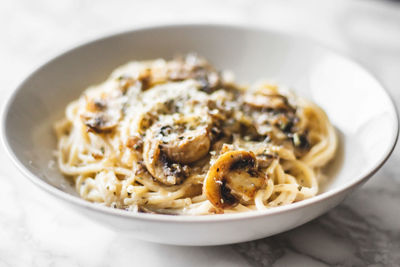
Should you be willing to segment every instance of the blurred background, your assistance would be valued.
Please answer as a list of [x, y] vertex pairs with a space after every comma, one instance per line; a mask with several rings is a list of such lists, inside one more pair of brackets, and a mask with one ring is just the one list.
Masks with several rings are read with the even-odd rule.
[[[0, 266], [122, 266], [138, 264], [142, 266], [200, 266], [205, 265], [228, 266], [331, 266], [400, 266], [400, 169], [396, 167], [400, 157], [398, 148], [383, 168], [364, 187], [353, 194], [341, 205], [322, 217], [294, 230], [270, 238], [236, 245], [211, 248], [193, 248], [158, 245], [135, 240], [93, 223], [69, 210], [61, 210], [64, 206], [43, 194], [20, 175], [0, 148]], [[5, 98], [33, 68], [63, 51], [81, 43], [104, 35], [148, 25], [185, 22], [210, 22], [255, 25], [304, 35], [356, 59], [373, 72], [389, 90], [398, 106], [400, 102], [400, 1], [366, 0], [205, 0], [198, 1], [184, 0], [111, 1], [105, 0], [91, 1], [87, 0], [0, 0], [0, 90], [2, 105]]]

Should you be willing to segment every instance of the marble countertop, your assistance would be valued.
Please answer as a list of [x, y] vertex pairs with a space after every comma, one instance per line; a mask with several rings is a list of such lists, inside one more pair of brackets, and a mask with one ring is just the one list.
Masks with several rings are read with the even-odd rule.
[[[25, 179], [12, 164], [0, 147], [0, 266], [222, 266], [400, 266], [400, 149], [396, 148], [392, 156], [380, 171], [365, 185], [351, 195], [340, 205], [321, 217], [296, 229], [271, 237], [251, 242], [219, 247], [185, 247], [161, 245], [136, 240], [114, 232], [87, 219], [62, 205], [54, 198], [45, 194]], [[391, 1], [359, 0], [308, 0], [264, 1], [258, 0], [148, 1], [66, 0], [52, 1], [6, 0], [0, 2], [0, 92], [2, 101], [32, 69], [50, 57], [83, 41], [114, 32], [144, 25], [174, 22], [194, 22], [201, 21], [251, 24], [304, 34], [357, 59], [375, 73], [390, 91], [396, 102], [400, 104], [400, 4]]]

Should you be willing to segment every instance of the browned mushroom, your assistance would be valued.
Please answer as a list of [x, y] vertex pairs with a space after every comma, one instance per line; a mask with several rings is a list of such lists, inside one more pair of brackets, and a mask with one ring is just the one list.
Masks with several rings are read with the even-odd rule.
[[119, 119], [120, 116], [115, 117], [111, 116], [104, 112], [99, 112], [97, 113], [92, 113], [83, 115], [82, 118], [84, 122], [85, 125], [89, 127], [88, 129], [89, 131], [93, 131], [97, 133], [108, 133], [110, 132], [117, 126]]
[[165, 176], [163, 169], [163, 164], [160, 160], [160, 140], [153, 138], [153, 136], [148, 135], [144, 142], [143, 157], [145, 165], [150, 174], [155, 178], [161, 182], [167, 184], [175, 184], [170, 178], [168, 181], [168, 177]]
[[164, 184], [169, 185], [173, 185], [181, 183], [186, 176], [185, 170], [181, 164], [173, 163], [161, 149], [162, 148], [161, 141], [158, 137], [154, 132], [149, 131], [144, 141], [143, 150], [143, 157], [145, 165], [148, 171], [155, 179]]
[[274, 110], [289, 110], [290, 108], [286, 97], [283, 96], [278, 94], [272, 94], [268, 95], [262, 94], [256, 94], [249, 93], [245, 94], [243, 99], [245, 103], [255, 108], [269, 109]]
[[146, 138], [144, 144], [143, 157], [145, 165], [148, 171], [155, 179], [164, 184], [169, 185], [173, 185], [181, 183], [187, 175], [188, 171], [188, 167], [180, 164], [171, 162], [167, 157], [165, 153], [161, 150], [160, 140], [149, 137], [151, 138]]
[[168, 70], [168, 79], [175, 81], [180, 81], [188, 79], [194, 79], [198, 81], [201, 86], [201, 90], [207, 93], [210, 93], [217, 89], [221, 84], [221, 78], [218, 72], [204, 59], [193, 54], [189, 54], [184, 58], [179, 58], [171, 62], [170, 62]]
[[254, 153], [246, 151], [242, 151], [230, 151], [223, 154], [217, 159], [210, 169], [205, 180], [203, 189], [208, 199], [214, 207], [220, 210], [223, 209], [235, 206], [239, 201], [247, 202], [253, 199], [258, 189], [262, 187], [265, 183], [266, 178], [265, 174], [257, 170], [257, 162]]
[[184, 132], [183, 134], [179, 135], [174, 138], [164, 142], [162, 146], [163, 150], [172, 161], [180, 163], [187, 164], [194, 162], [202, 157], [207, 154], [210, 148], [210, 138], [206, 126], [198, 129], [190, 131]]
[[100, 97], [92, 98], [86, 98], [86, 112], [81, 115], [81, 118], [84, 124], [88, 127], [88, 131], [99, 133], [109, 133], [117, 126], [119, 121], [121, 117], [121, 109], [119, 104], [116, 98], [104, 95]]
[[144, 143], [143, 156], [146, 167], [153, 177], [163, 183], [169, 185], [178, 184], [186, 177], [188, 167], [184, 165], [194, 162], [203, 157], [208, 153], [210, 146], [210, 139], [207, 128], [205, 126], [194, 130], [189, 130], [181, 132], [176, 129], [174, 130], [179, 132], [174, 132], [173, 126], [157, 126], [148, 131]]

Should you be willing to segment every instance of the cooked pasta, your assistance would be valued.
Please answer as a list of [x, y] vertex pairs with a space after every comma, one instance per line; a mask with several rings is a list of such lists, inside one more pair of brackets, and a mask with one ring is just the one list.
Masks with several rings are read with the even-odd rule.
[[104, 83], [90, 87], [78, 99], [67, 106], [64, 118], [54, 124], [58, 142], [56, 153], [59, 168], [63, 174], [74, 180], [77, 192], [84, 199], [104, 205], [136, 212], [182, 215], [220, 214], [267, 209], [296, 202], [315, 196], [318, 192], [321, 169], [334, 157], [337, 144], [336, 132], [321, 108], [272, 83], [259, 82], [246, 86], [235, 83], [231, 72], [217, 72], [205, 59], [190, 54], [170, 61], [160, 59], [151, 61], [131, 62], [115, 70]]

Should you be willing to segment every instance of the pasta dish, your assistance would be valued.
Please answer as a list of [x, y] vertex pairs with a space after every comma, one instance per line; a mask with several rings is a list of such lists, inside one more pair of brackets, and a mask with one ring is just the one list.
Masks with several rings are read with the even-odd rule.
[[314, 104], [271, 82], [257, 82], [250, 85], [236, 84], [232, 72], [218, 71], [206, 60], [193, 54], [171, 60], [134, 61], [117, 68], [103, 84], [90, 87], [78, 99], [67, 106], [64, 118], [55, 124], [58, 146], [56, 152], [58, 166], [63, 174], [73, 179], [78, 193], [83, 199], [115, 208], [138, 212], [180, 215], [197, 215], [241, 212], [267, 209], [303, 200], [316, 195], [323, 175], [321, 169], [334, 157], [337, 145], [336, 133], [323, 110]]

